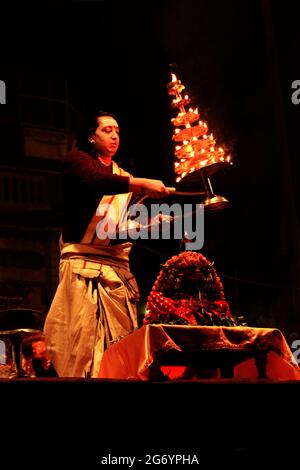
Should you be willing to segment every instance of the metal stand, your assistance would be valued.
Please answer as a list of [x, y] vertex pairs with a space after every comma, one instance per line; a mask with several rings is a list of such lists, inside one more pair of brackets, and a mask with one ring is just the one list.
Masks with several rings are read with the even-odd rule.
[[31, 377], [22, 367], [22, 343], [24, 338], [33, 340], [41, 335], [41, 331], [36, 329], [32, 329], [20, 328], [22, 329], [17, 329], [2, 331], [0, 331], [0, 338], [7, 339], [11, 342], [13, 351], [12, 350], [13, 361], [14, 367], [12, 368], [15, 370], [10, 373], [9, 378], [14, 378]]
[[176, 195], [184, 195], [188, 196], [194, 195], [204, 196], [203, 202], [205, 209], [216, 211], [222, 210], [228, 206], [228, 200], [224, 197], [215, 194], [212, 185], [210, 177], [220, 171], [230, 167], [231, 165], [225, 161], [221, 163], [216, 163], [197, 170], [184, 177], [177, 185], [173, 194]]

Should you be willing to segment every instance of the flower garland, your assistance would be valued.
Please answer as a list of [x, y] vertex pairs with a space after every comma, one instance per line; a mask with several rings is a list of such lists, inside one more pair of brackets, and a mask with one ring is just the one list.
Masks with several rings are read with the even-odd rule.
[[240, 324], [237, 318], [233, 317], [224, 295], [223, 285], [213, 266], [213, 262], [208, 261], [202, 254], [191, 251], [185, 251], [171, 258], [164, 264], [153, 286], [147, 302], [144, 324], [163, 323], [189, 325], [195, 325], [236, 326]]

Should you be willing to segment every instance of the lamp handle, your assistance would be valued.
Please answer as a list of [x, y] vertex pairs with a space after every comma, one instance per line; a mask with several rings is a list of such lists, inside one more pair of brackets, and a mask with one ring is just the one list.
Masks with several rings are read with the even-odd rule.
[[191, 192], [187, 191], [177, 191], [175, 187], [167, 187], [168, 192], [169, 190], [169, 195], [187, 196], [206, 196], [206, 192], [204, 191]]

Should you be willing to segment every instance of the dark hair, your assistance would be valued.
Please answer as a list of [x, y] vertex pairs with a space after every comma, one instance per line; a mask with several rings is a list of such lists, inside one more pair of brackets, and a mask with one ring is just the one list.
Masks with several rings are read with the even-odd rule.
[[97, 119], [102, 116], [108, 116], [113, 118], [117, 121], [117, 117], [112, 113], [101, 110], [97, 110], [88, 114], [84, 120], [80, 128], [76, 134], [76, 147], [80, 150], [86, 151], [90, 153], [93, 147], [88, 138], [94, 133], [97, 128], [99, 124]]

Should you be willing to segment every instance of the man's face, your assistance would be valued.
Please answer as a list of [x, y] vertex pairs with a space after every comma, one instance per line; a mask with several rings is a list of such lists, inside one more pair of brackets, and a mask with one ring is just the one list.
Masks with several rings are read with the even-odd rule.
[[104, 156], [113, 157], [117, 151], [119, 146], [119, 128], [118, 124], [114, 118], [109, 116], [102, 116], [97, 118], [98, 126], [94, 133], [91, 137], [94, 141], [94, 148], [100, 155]]

